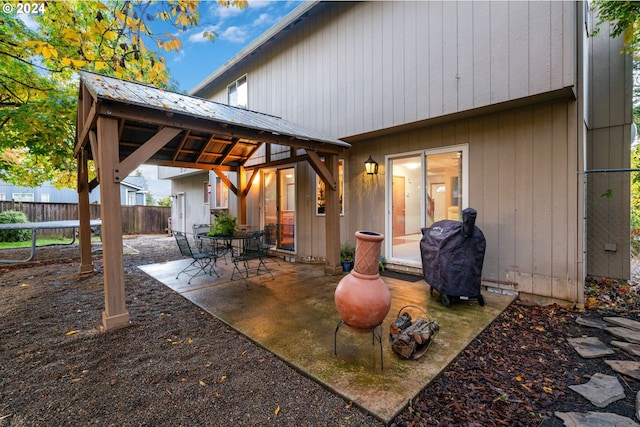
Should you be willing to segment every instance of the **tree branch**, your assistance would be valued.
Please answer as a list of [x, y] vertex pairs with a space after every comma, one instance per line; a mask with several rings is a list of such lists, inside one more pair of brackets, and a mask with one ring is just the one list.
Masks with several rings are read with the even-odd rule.
[[39, 69], [51, 72], [60, 73], [64, 70], [61, 69], [57, 70], [55, 70], [35, 64], [32, 63], [19, 57], [4, 51], [0, 51], [0, 55], [5, 55], [15, 59], [22, 62], [35, 68], [39, 68]]

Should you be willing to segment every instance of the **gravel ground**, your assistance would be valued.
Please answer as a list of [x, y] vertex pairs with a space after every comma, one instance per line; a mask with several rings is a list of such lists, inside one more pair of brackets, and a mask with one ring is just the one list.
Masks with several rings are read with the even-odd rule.
[[[132, 327], [103, 334], [87, 325], [98, 325], [105, 304], [101, 273], [78, 281], [78, 248], [39, 248], [37, 262], [0, 267], [0, 426], [82, 425], [121, 426], [379, 426], [383, 424], [303, 375], [139, 270], [136, 266], [180, 258], [174, 240], [163, 236], [126, 236], [125, 244], [142, 252], [125, 256], [126, 303], [131, 315]], [[594, 280], [589, 288], [590, 310], [581, 314], [557, 306], [537, 307], [513, 304], [461, 353], [442, 375], [416, 397], [394, 423], [399, 426], [562, 426], [554, 411], [599, 411], [567, 386], [585, 382], [596, 372], [615, 375], [602, 360], [584, 360], [568, 345], [566, 338], [586, 335], [597, 336], [607, 343], [613, 339], [602, 330], [588, 330], [574, 322], [577, 316], [592, 317], [622, 313], [636, 320], [636, 298], [629, 298], [632, 289], [619, 290], [625, 285]], [[633, 418], [635, 411], [635, 395], [640, 386], [636, 380], [619, 376], [628, 397], [609, 406], [606, 410]], [[96, 270], [101, 271], [102, 257], [95, 255]], [[615, 358], [630, 360], [623, 352]], [[14, 251], [16, 257], [24, 257], [24, 252]], [[607, 303], [598, 303], [603, 294]]]

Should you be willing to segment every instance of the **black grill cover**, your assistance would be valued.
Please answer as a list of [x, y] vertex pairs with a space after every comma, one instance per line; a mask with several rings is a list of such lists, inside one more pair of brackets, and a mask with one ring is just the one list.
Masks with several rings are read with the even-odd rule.
[[430, 227], [422, 229], [422, 237], [420, 243], [424, 278], [431, 287], [449, 296], [458, 296], [475, 297], [480, 295], [480, 289], [486, 241], [482, 232], [475, 224], [477, 212], [473, 208], [463, 209], [463, 221], [444, 220], [436, 222]]

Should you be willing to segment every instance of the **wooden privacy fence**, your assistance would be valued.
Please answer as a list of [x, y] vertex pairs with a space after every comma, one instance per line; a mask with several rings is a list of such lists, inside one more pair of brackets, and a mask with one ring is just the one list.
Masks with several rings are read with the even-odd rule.
[[[171, 212], [171, 207], [151, 206], [122, 206], [122, 221], [124, 234], [155, 234], [166, 233]], [[31, 222], [73, 220], [78, 220], [78, 205], [73, 203], [51, 203], [0, 201], [0, 212], [11, 210], [23, 212]], [[90, 219], [100, 219], [100, 204], [90, 204]], [[60, 230], [43, 230], [39, 235], [50, 236], [58, 236], [62, 234]]]

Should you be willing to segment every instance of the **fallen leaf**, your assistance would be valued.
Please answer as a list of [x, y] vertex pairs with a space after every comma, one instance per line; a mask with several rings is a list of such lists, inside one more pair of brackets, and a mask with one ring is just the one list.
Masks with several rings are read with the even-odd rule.
[[280, 411], [280, 406], [279, 406], [275, 409], [274, 414], [277, 415], [278, 415], [278, 414]]
[[547, 386], [543, 386], [543, 389], [546, 393], [551, 394], [553, 393], [553, 389], [552, 388]]
[[190, 337], [187, 341], [188, 344], [191, 344], [193, 341], [192, 337], [191, 339]]
[[537, 326], [535, 329], [538, 331], [542, 332], [546, 330], [545, 329], [543, 326]]
[[228, 378], [226, 377], [228, 376], [224, 375], [221, 377], [221, 381], [224, 381]]
[[68, 331], [65, 335], [69, 336], [70, 335], [76, 334], [79, 331], [75, 330], [70, 330], [72, 331]]
[[199, 384], [204, 387], [204, 386], [208, 385], [203, 381], [201, 380], [200, 379]]
[[515, 377], [516, 381], [520, 382], [521, 380], [522, 382], [522, 378], [521, 376], [517, 376]]
[[345, 408], [348, 409], [352, 407], [353, 403], [351, 400], [346, 406]]
[[27, 287], [30, 285], [26, 283], [23, 283], [19, 286], [23, 287]]

